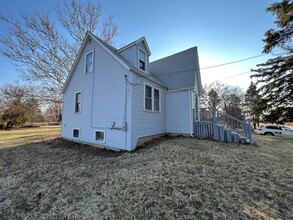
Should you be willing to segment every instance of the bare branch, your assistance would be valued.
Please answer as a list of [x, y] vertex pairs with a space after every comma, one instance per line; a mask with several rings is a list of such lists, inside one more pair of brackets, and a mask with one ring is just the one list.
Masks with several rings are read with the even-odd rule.
[[[70, 71], [73, 63], [83, 39], [88, 31], [96, 34], [102, 10], [101, 3], [89, 1], [85, 3], [74, 0], [70, 2], [66, 2], [54, 8], [58, 19], [58, 24], [55, 23], [48, 13], [44, 14], [37, 13], [30, 15], [21, 12], [18, 19], [9, 15], [0, 14], [0, 21], [6, 23], [9, 28], [7, 33], [0, 36], [0, 52], [14, 63], [22, 78], [38, 87], [38, 93], [43, 96], [45, 100], [53, 99], [58, 102], [62, 101], [61, 91], [66, 78]], [[114, 22], [114, 17], [110, 16], [100, 25], [100, 37], [108, 43], [113, 44], [113, 38], [117, 35], [118, 29]]]

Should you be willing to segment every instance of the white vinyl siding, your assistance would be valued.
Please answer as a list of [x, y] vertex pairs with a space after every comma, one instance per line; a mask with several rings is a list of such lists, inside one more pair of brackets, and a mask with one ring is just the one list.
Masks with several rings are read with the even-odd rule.
[[[78, 139], [73, 137], [72, 128], [80, 128], [79, 141], [91, 143], [103, 146], [109, 146], [116, 149], [131, 150], [131, 137], [130, 133], [132, 125], [130, 121], [131, 117], [131, 112], [130, 108], [131, 102], [131, 92], [132, 88], [126, 87], [129, 89], [127, 95], [127, 102], [125, 96], [125, 75], [127, 75], [130, 81], [131, 73], [123, 66], [101, 46], [94, 40], [87, 44], [81, 58], [78, 63], [64, 94], [64, 99], [62, 123], [62, 137], [74, 140]], [[89, 74], [85, 74], [85, 55], [91, 52], [94, 51], [94, 56], [100, 59], [94, 59], [94, 64], [93, 73]], [[82, 91], [81, 98], [81, 110], [82, 114], [74, 112], [75, 108], [75, 92]], [[126, 112], [127, 131], [118, 130], [110, 128], [114, 120], [117, 128], [121, 128], [123, 124], [123, 113]], [[95, 141], [95, 130], [105, 130], [104, 143]], [[127, 103], [127, 109], [125, 112], [125, 103]]]
[[91, 51], [85, 55], [85, 74], [93, 72], [93, 51]]
[[159, 134], [163, 134], [166, 132], [165, 113], [165, 93], [163, 92], [163, 88], [158, 85], [154, 85], [156, 89], [160, 91], [160, 113], [150, 111], [144, 109], [145, 101], [144, 93], [145, 85], [149, 86], [154, 87], [154, 86], [149, 80], [141, 84], [141, 78], [134, 76], [132, 83], [138, 85], [132, 87], [133, 91], [132, 100], [132, 143], [131, 145], [133, 150], [137, 145], [139, 138]]
[[191, 102], [191, 98], [188, 89], [184, 91], [170, 92], [166, 93], [166, 132], [171, 133], [191, 134], [190, 133], [190, 120], [191, 120], [190, 116], [190, 112], [191, 110], [189, 106], [189, 102]]

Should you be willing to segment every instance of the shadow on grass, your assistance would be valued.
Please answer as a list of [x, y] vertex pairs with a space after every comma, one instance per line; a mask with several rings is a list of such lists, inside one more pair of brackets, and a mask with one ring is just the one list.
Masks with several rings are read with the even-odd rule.
[[[57, 138], [53, 139], [47, 140], [42, 141], [25, 144], [13, 146], [5, 147], [0, 147], [0, 153], [6, 151], [17, 151], [21, 149], [22, 151], [27, 149], [28, 150], [32, 149], [30, 148], [41, 147], [58, 148], [66, 150], [70, 150], [76, 152], [76, 151], [81, 154], [85, 154], [103, 157], [108, 158], [112, 158], [118, 157], [123, 154], [127, 152], [123, 151], [119, 151], [121, 152], [106, 149], [84, 144], [74, 142], [62, 139], [63, 138]], [[33, 135], [36, 136], [38, 135]]]

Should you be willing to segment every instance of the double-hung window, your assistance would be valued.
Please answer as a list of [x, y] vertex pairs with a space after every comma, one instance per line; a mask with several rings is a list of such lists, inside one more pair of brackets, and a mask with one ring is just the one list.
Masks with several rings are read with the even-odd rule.
[[76, 92], [75, 95], [75, 111], [74, 109], [75, 113], [80, 113], [81, 111], [81, 92]]
[[90, 52], [85, 55], [85, 74], [93, 72], [93, 51]]
[[154, 88], [154, 111], [155, 111], [159, 112], [160, 110], [160, 92], [159, 90]]
[[156, 88], [147, 84], [145, 84], [144, 89], [145, 89], [144, 96], [144, 110], [148, 111], [159, 112], [160, 112], [160, 90]]
[[139, 66], [139, 70], [140, 69], [144, 71], [146, 71], [146, 59], [147, 55], [146, 57], [146, 52], [139, 48], [139, 64], [138, 62]]
[[145, 85], [145, 110], [149, 110], [152, 111], [152, 87], [148, 85]]

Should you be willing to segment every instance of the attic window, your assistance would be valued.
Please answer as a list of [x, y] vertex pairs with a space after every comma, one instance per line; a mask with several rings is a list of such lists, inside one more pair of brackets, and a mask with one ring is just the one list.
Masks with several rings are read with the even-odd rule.
[[146, 52], [139, 48], [139, 69], [143, 70], [144, 72], [146, 69]]
[[92, 51], [88, 53], [87, 53], [85, 57], [85, 74], [93, 72], [93, 51]]

